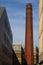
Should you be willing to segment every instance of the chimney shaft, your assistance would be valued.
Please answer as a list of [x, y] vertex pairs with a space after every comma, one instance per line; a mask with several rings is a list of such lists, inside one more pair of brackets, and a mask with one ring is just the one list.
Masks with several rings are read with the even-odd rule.
[[27, 65], [34, 65], [34, 61], [33, 50], [33, 25], [32, 12], [32, 5], [31, 4], [27, 4], [26, 7], [26, 32], [25, 36], [26, 34], [25, 39], [25, 60], [27, 63]]

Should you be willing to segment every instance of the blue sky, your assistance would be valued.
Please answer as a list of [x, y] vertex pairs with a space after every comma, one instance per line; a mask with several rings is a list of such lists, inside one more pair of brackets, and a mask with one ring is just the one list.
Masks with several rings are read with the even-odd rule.
[[19, 42], [23, 44], [24, 42], [25, 44], [25, 28], [26, 18], [25, 20], [26, 16], [26, 4], [28, 3], [32, 3], [33, 9], [33, 34], [34, 38], [33, 36], [34, 40], [33, 38], [34, 45], [38, 45], [38, 0], [0, 0], [0, 6], [2, 6], [6, 8], [7, 13], [11, 27], [13, 35], [13, 44], [15, 42]]

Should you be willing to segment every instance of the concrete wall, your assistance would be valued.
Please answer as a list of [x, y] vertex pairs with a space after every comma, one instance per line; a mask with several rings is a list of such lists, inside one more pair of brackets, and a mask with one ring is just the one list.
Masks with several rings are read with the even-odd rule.
[[[11, 37], [12, 39], [12, 33], [10, 29], [9, 23], [7, 22], [9, 22], [8, 19], [7, 14], [5, 8], [4, 9], [2, 15], [0, 19], [0, 65], [8, 65], [12, 65], [13, 61], [12, 63], [13, 58], [12, 60], [12, 53], [13, 55], [12, 50], [12, 42]], [[5, 24], [5, 22], [7, 25], [7, 29]], [[9, 35], [8, 33], [9, 31]], [[0, 7], [0, 9], [1, 9], [1, 8]], [[2, 9], [3, 9], [3, 8], [2, 7]], [[1, 63], [2, 63], [3, 64], [1, 64]]]

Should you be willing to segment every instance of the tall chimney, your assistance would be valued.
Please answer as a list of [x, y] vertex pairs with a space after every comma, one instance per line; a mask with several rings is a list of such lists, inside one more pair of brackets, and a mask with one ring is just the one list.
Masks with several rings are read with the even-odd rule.
[[26, 32], [25, 36], [26, 34], [25, 39], [25, 60], [27, 64], [28, 65], [34, 65], [34, 61], [33, 50], [33, 25], [32, 12], [32, 5], [31, 4], [27, 4], [26, 7]]

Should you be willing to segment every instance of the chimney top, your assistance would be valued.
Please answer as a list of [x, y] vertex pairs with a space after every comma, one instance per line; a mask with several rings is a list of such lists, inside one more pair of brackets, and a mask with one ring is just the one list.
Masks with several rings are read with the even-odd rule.
[[29, 2], [26, 6], [26, 8], [32, 9], [32, 4], [30, 3]]

